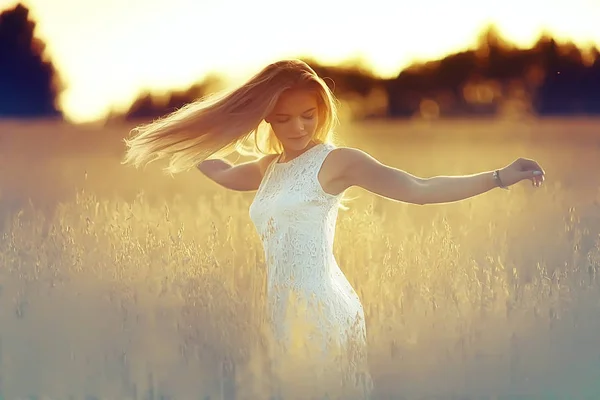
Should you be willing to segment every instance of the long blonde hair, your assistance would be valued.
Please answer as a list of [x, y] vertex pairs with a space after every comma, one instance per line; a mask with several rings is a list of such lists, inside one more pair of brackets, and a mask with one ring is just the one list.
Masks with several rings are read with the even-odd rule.
[[265, 120], [276, 104], [281, 94], [286, 90], [296, 88], [305, 88], [314, 90], [318, 100], [318, 125], [313, 139], [317, 142], [331, 142], [338, 119], [337, 110], [337, 101], [329, 87], [308, 64], [300, 60], [283, 60], [268, 65], [242, 85], [231, 90], [220, 92], [190, 103], [161, 119], [136, 127], [130, 132], [132, 137], [125, 140], [127, 150], [123, 163], [138, 166], [160, 159], [169, 159], [169, 164], [165, 169], [169, 174], [191, 169], [210, 156], [223, 156], [237, 150], [241, 154], [257, 156], [282, 152], [282, 146]]

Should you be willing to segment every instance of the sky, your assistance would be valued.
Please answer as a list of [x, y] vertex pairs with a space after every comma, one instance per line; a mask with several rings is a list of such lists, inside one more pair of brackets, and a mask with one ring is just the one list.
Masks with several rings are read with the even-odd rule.
[[[101, 118], [112, 109], [125, 109], [143, 90], [157, 92], [187, 88], [210, 72], [229, 75], [234, 82], [245, 79], [268, 63], [284, 57], [312, 56], [318, 61], [331, 64], [358, 57], [363, 58], [378, 76], [393, 77], [411, 62], [440, 58], [450, 53], [474, 46], [478, 35], [488, 24], [494, 23], [505, 38], [522, 47], [531, 46], [543, 32], [549, 32], [559, 40], [572, 40], [580, 46], [600, 45], [600, 0], [420, 0], [413, 2], [384, 0], [54, 0], [21, 0], [30, 9], [37, 26], [36, 35], [46, 41], [48, 54], [67, 86], [59, 104], [71, 122], [86, 122]], [[0, 0], [0, 11], [14, 6], [18, 1]]]

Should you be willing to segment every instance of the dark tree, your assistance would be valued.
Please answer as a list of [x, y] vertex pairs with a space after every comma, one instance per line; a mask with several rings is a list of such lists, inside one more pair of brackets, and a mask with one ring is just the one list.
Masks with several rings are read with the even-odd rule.
[[51, 62], [44, 59], [45, 44], [39, 39], [35, 37], [35, 23], [29, 19], [29, 10], [20, 4], [11, 9], [3, 12], [0, 16], [0, 118], [40, 118], [57, 117], [62, 118], [62, 113], [57, 106], [57, 98], [60, 91], [60, 86], [55, 68]]

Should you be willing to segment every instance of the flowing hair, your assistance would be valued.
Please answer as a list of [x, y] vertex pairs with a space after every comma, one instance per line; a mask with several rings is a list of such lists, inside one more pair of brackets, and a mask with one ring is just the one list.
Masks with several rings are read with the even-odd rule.
[[205, 97], [188, 104], [163, 118], [135, 127], [130, 133], [132, 138], [124, 140], [127, 148], [123, 164], [132, 164], [137, 167], [159, 159], [169, 159], [169, 163], [165, 170], [170, 174], [191, 169], [210, 156], [223, 156], [237, 150], [242, 154], [256, 156], [281, 153], [283, 149], [265, 119], [273, 109], [282, 93], [289, 89], [301, 88], [313, 90], [317, 94], [318, 106], [318, 122], [313, 140], [320, 143], [333, 141], [333, 132], [338, 122], [337, 109], [337, 101], [329, 87], [308, 64], [300, 60], [283, 60], [268, 65], [241, 86]]

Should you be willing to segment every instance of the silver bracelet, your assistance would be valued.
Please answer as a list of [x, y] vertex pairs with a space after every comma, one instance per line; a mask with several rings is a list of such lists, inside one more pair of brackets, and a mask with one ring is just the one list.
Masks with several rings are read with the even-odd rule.
[[499, 170], [495, 170], [493, 173], [494, 182], [495, 181], [497, 186], [503, 189], [508, 190], [508, 187], [503, 184], [500, 178], [499, 174]]

